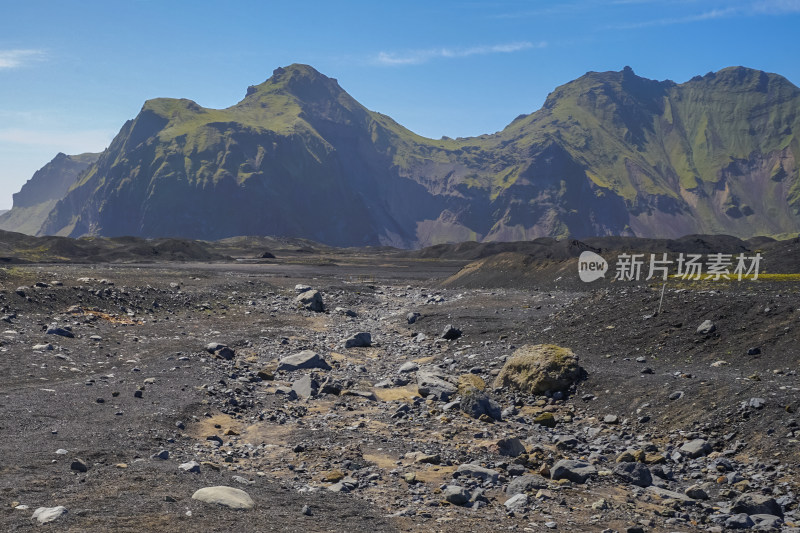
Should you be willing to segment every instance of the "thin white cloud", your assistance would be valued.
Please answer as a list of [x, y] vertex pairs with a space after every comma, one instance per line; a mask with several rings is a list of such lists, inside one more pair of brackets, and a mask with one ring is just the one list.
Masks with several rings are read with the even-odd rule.
[[547, 46], [547, 42], [534, 43], [526, 41], [508, 43], [485, 46], [477, 46], [465, 48], [439, 48], [421, 49], [404, 52], [380, 52], [375, 59], [378, 64], [392, 66], [412, 65], [425, 63], [432, 60], [439, 59], [459, 58], [477, 55], [486, 55], [500, 53], [510, 53], [535, 48], [543, 48]]
[[67, 131], [55, 130], [37, 130], [17, 128], [0, 129], [0, 143], [5, 143], [52, 149], [54, 153], [58, 151], [71, 154], [96, 151], [100, 151], [109, 145], [116, 132], [107, 130], [94, 129], [90, 130]]
[[16, 68], [33, 61], [42, 60], [45, 54], [43, 50], [27, 49], [12, 49], [10, 50], [0, 50], [0, 69], [9, 69]]
[[[735, 17], [768, 16], [774, 16], [800, 13], [800, 0], [759, 0], [753, 1], [741, 2], [734, 6], [707, 11], [697, 14], [641, 21], [611, 26], [607, 29], [633, 29], [691, 23]], [[639, 0], [616, 0], [625, 3]]]
[[760, 14], [777, 15], [792, 13], [800, 13], [800, 0], [763, 0], [755, 3], [752, 7], [753, 11]]
[[694, 15], [690, 15], [681, 17], [672, 17], [610, 26], [609, 29], [636, 29], [657, 26], [664, 26], [697, 22], [725, 18], [735, 15], [739, 10], [735, 8], [728, 8], [724, 9], [717, 9]]

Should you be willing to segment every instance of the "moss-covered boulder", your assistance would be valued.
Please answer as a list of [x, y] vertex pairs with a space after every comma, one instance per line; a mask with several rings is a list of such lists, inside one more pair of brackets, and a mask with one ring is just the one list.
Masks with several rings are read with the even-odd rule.
[[487, 387], [484, 381], [480, 376], [469, 373], [460, 375], [458, 379], [457, 390], [458, 394], [462, 396], [472, 390], [483, 391]]
[[568, 348], [547, 344], [539, 345], [525, 345], [518, 349], [506, 362], [502, 370], [495, 380], [494, 387], [509, 387], [533, 394], [543, 394], [548, 391], [562, 391], [567, 389], [581, 378], [585, 372], [578, 362], [578, 357]]

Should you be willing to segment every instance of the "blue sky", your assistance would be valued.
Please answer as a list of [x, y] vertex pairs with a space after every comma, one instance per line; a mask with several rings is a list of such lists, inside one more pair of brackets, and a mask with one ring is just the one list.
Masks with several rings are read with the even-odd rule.
[[11, 194], [59, 151], [71, 154], [104, 149], [125, 121], [136, 116], [146, 98], [185, 97], [207, 107], [226, 108], [243, 98], [247, 86], [265, 81], [275, 68], [296, 62], [310, 64], [326, 75], [337, 78], [341, 86], [368, 108], [385, 113], [410, 129], [430, 137], [476, 135], [500, 130], [518, 115], [538, 110], [551, 90], [589, 71], [619, 70], [628, 64], [642, 77], [680, 81], [736, 64], [782, 74], [800, 86], [800, 0], [592, 0], [536, 1], [317, 2], [121, 0], [85, 1], [0, 0], [0, 210], [11, 207]]

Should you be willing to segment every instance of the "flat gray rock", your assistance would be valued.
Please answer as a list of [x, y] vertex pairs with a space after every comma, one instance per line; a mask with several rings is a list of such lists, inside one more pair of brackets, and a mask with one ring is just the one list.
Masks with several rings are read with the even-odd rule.
[[641, 487], [647, 487], [652, 485], [652, 475], [648, 467], [641, 463], [635, 462], [624, 462], [616, 465], [613, 469], [613, 473], [628, 483]]
[[418, 392], [423, 398], [433, 394], [440, 401], [448, 401], [456, 392], [456, 386], [445, 379], [445, 376], [436, 369], [427, 368], [418, 370], [417, 377]]
[[448, 502], [455, 505], [464, 505], [470, 500], [470, 494], [466, 489], [460, 486], [454, 485], [448, 485], [444, 491], [444, 499]]
[[672, 499], [687, 502], [694, 501], [690, 497], [684, 494], [652, 485], [647, 487], [646, 486], [646, 490], [665, 499]]
[[478, 418], [484, 414], [496, 420], [502, 419], [502, 410], [499, 404], [490, 398], [486, 393], [475, 390], [471, 390], [464, 394], [461, 400], [460, 405], [461, 410], [473, 418]]
[[214, 486], [203, 488], [198, 490], [192, 495], [192, 499], [206, 503], [219, 505], [235, 509], [239, 509], [248, 510], [254, 508], [254, 503], [251, 497], [243, 490], [226, 486]]
[[541, 476], [535, 475], [526, 475], [528, 474], [514, 478], [508, 485], [506, 489], [506, 494], [511, 495], [519, 494], [529, 492], [535, 489], [540, 489], [547, 488], [547, 480]]
[[319, 389], [318, 383], [312, 379], [310, 375], [304, 375], [292, 383], [292, 389], [299, 398], [310, 398], [316, 396]]
[[518, 510], [523, 508], [528, 505], [529, 499], [528, 495], [524, 493], [519, 493], [510, 497], [504, 504], [505, 508], [510, 511]]
[[695, 439], [683, 444], [679, 449], [682, 454], [687, 455], [692, 458], [695, 458], [707, 455], [712, 451], [711, 445], [706, 441], [702, 439]]
[[762, 494], [746, 493], [738, 497], [733, 503], [731, 507], [731, 512], [736, 513], [745, 513], [749, 515], [761, 514], [765, 514], [783, 517], [783, 511], [781, 507], [774, 498]]
[[555, 480], [564, 479], [580, 484], [585, 483], [588, 478], [598, 472], [593, 465], [582, 461], [570, 460], [565, 459], [557, 462], [551, 470], [551, 479]]
[[457, 471], [459, 474], [474, 477], [479, 479], [491, 481], [492, 483], [496, 483], [499, 476], [499, 472], [494, 470], [482, 467], [480, 465], [470, 464], [463, 464], [458, 467]]
[[347, 349], [351, 348], [364, 347], [370, 347], [372, 343], [371, 334], [367, 332], [360, 332], [353, 335], [344, 341], [344, 347]]
[[180, 464], [178, 468], [184, 471], [194, 473], [198, 473], [200, 470], [200, 464], [195, 461], [190, 461], [185, 463]]
[[277, 371], [293, 371], [303, 369], [316, 369], [331, 370], [330, 366], [320, 355], [313, 351], [308, 350], [303, 351], [286, 357], [280, 360], [277, 367]]
[[399, 373], [405, 373], [414, 372], [418, 370], [419, 369], [419, 365], [415, 362], [409, 361], [400, 366], [398, 370]]

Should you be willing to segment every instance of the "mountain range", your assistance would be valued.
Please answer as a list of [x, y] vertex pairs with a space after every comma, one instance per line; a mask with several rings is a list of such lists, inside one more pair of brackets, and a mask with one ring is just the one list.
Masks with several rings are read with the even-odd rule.
[[0, 216], [0, 228], [40, 235], [174, 237], [214, 240], [239, 235], [275, 235], [307, 238], [335, 246], [389, 245], [410, 248], [449, 242], [530, 240], [539, 237], [582, 237], [611, 235], [671, 238], [698, 233], [741, 236], [794, 234], [800, 230], [800, 89], [781, 76], [735, 66], [679, 83], [641, 78], [628, 67], [618, 72], [591, 72], [552, 91], [539, 111], [518, 117], [500, 132], [475, 137], [431, 139], [417, 135], [385, 115], [366, 109], [340, 87], [337, 81], [304, 64], [278, 68], [265, 83], [249, 87], [243, 100], [227, 109], [203, 108], [191, 100], [160, 98], [146, 101], [137, 117], [127, 122], [102, 154], [59, 155], [15, 194], [13, 210]]

